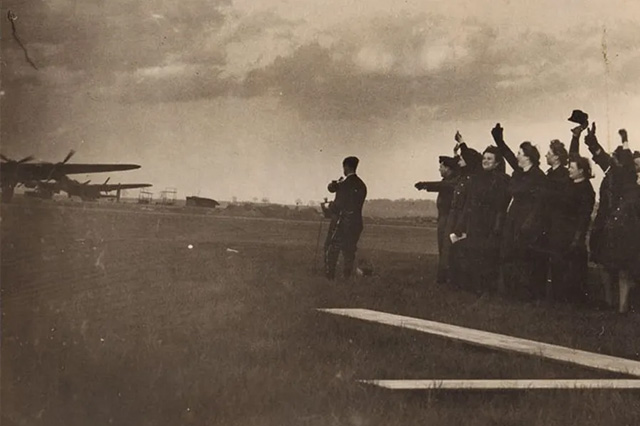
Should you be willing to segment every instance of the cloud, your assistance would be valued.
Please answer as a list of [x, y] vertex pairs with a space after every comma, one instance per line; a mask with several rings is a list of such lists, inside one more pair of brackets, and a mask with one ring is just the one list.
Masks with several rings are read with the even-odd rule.
[[[49, 2], [19, 2], [9, 0], [4, 6], [18, 13], [19, 19], [16, 23], [21, 39], [33, 52], [34, 59], [41, 68], [52, 66], [64, 66], [70, 69], [90, 70], [97, 78], [113, 72], [162, 65], [167, 59], [197, 48], [200, 40], [212, 31], [218, 31], [224, 23], [223, 7], [228, 4], [228, 0], [192, 0], [184, 2], [175, 2], [163, 0], [142, 0], [133, 2], [126, 0], [101, 1], [95, 0], [78, 1], [72, 0], [58, 0]], [[19, 48], [11, 38], [9, 29], [3, 26], [2, 43], [3, 50], [14, 50]], [[214, 61], [220, 62], [218, 55], [212, 54]], [[22, 61], [11, 65], [24, 66]]]
[[220, 78], [220, 70], [200, 65], [173, 64], [165, 67], [157, 67], [141, 69], [133, 73], [123, 73], [118, 76], [115, 83], [109, 87], [110, 96], [119, 102], [126, 103], [160, 103], [193, 101], [201, 99], [209, 99], [231, 94], [237, 84], [233, 79]]
[[475, 18], [460, 18], [460, 7], [456, 16], [425, 12], [365, 14], [323, 27], [301, 14], [284, 17], [283, 8], [258, 7], [242, 12], [227, 0], [195, 0], [180, 2], [161, 0], [124, 1], [72, 0], [18, 3], [10, 0], [7, 5], [19, 13], [19, 30], [41, 72], [36, 74], [25, 62], [17, 46], [3, 26], [3, 87], [23, 83], [58, 93], [82, 90], [127, 103], [184, 101], [230, 95], [256, 96], [276, 95], [283, 104], [309, 118], [388, 118], [414, 111], [428, 111], [428, 118], [481, 117], [526, 99], [574, 91], [601, 90], [605, 83], [613, 91], [638, 91], [640, 56], [634, 49], [639, 28], [638, 22], [626, 21], [605, 30], [608, 60], [606, 69], [602, 53], [604, 27], [596, 25], [575, 27], [554, 33], [511, 26], [498, 27]]
[[350, 119], [391, 118], [411, 111], [427, 111], [431, 119], [477, 119], [510, 112], [508, 105], [516, 105], [520, 102], [543, 102], [555, 96], [581, 92], [600, 93], [606, 83], [610, 91], [633, 90], [638, 92], [640, 80], [640, 59], [631, 42], [633, 33], [640, 31], [640, 25], [632, 24], [608, 31], [610, 50], [616, 52], [615, 61], [610, 60], [606, 71], [602, 57], [602, 29], [595, 27], [552, 34], [540, 31], [508, 29], [504, 31], [474, 22], [450, 19], [444, 16], [423, 14], [416, 16], [400, 16], [379, 18], [347, 28], [342, 27], [328, 31], [332, 41], [327, 45], [314, 42], [299, 46], [289, 54], [278, 57], [273, 63], [248, 73], [245, 83], [248, 95], [278, 94], [283, 104], [298, 111], [307, 118]]

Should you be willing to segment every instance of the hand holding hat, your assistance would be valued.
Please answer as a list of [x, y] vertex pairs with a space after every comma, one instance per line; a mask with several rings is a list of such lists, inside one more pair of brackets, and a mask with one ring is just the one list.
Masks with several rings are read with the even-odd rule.
[[580, 125], [585, 130], [588, 126], [588, 114], [580, 110], [573, 110], [571, 115], [568, 119], [568, 121], [573, 122]]

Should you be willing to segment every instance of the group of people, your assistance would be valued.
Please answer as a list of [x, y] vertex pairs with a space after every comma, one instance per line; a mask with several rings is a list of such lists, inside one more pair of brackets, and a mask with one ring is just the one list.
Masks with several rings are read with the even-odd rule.
[[[542, 171], [540, 151], [529, 141], [522, 142], [515, 154], [504, 141], [504, 129], [498, 123], [491, 131], [494, 142], [481, 153], [468, 146], [458, 131], [455, 136], [454, 156], [440, 156], [441, 181], [415, 183], [416, 189], [437, 192], [439, 259], [437, 281], [480, 293], [502, 291], [514, 297], [527, 300], [553, 299], [560, 302], [583, 303], [594, 300], [587, 285], [589, 260], [598, 264], [606, 303], [622, 312], [628, 312], [630, 290], [640, 282], [640, 151], [631, 151], [626, 130], [620, 129], [621, 144], [612, 152], [607, 152], [597, 140], [595, 122], [589, 126], [588, 115], [575, 109], [569, 120], [577, 124], [572, 130], [569, 151], [557, 138], [551, 141], [545, 157], [549, 169]], [[342, 163], [344, 176], [328, 185], [328, 190], [336, 195], [334, 201], [322, 204], [323, 212], [330, 223], [324, 246], [325, 276], [334, 280], [339, 253], [343, 252], [343, 276], [348, 279], [353, 272], [357, 244], [363, 229], [362, 211], [368, 188], [356, 173], [359, 162], [357, 157], [346, 157]], [[595, 164], [605, 173], [599, 189], [599, 201], [593, 218], [596, 197], [591, 181], [593, 174], [590, 159], [580, 155], [581, 138], [587, 147]], [[507, 174], [507, 163], [513, 171]]]
[[[516, 155], [505, 142], [503, 129], [498, 123], [491, 131], [495, 143], [480, 153], [467, 145], [459, 132], [455, 134], [454, 156], [440, 156], [441, 181], [415, 183], [416, 189], [437, 192], [439, 261], [437, 281], [482, 293], [500, 290], [520, 299], [538, 300], [550, 297], [560, 302], [583, 303], [591, 300], [587, 283], [589, 258], [600, 267], [606, 303], [622, 312], [627, 312], [629, 291], [640, 281], [640, 152], [630, 150], [626, 130], [620, 130], [621, 144], [612, 152], [607, 152], [598, 142], [595, 122], [589, 128], [588, 115], [575, 109], [569, 120], [579, 125], [573, 128], [569, 151], [560, 140], [551, 140], [545, 158], [549, 169], [542, 171], [540, 151], [530, 142], [522, 142]], [[580, 155], [580, 142], [582, 135], [595, 164], [604, 172], [604, 179], [599, 189], [599, 201], [594, 221], [595, 191], [590, 181], [593, 176], [590, 159]], [[506, 172], [506, 163], [513, 169], [510, 177]], [[619, 297], [614, 298], [614, 288], [619, 290]]]

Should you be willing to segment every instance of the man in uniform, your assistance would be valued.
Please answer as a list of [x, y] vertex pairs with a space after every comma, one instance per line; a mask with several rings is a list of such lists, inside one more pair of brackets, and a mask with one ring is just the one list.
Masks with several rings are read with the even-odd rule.
[[445, 248], [449, 237], [446, 233], [446, 228], [451, 207], [454, 191], [458, 178], [458, 159], [446, 156], [439, 156], [440, 166], [439, 170], [442, 180], [438, 182], [419, 182], [415, 184], [416, 189], [431, 192], [438, 192], [436, 204], [438, 212], [437, 228], [439, 259], [437, 278], [437, 282], [441, 284], [447, 283], [448, 279], [449, 260]]
[[328, 186], [329, 192], [336, 194], [335, 199], [328, 207], [328, 211], [332, 216], [332, 220], [325, 245], [325, 269], [326, 277], [332, 281], [335, 277], [335, 270], [340, 252], [342, 252], [344, 262], [343, 275], [345, 279], [349, 279], [353, 270], [358, 241], [363, 228], [362, 210], [367, 193], [367, 188], [363, 181], [355, 174], [360, 160], [356, 157], [347, 157], [342, 161], [344, 177], [337, 181], [332, 181]]

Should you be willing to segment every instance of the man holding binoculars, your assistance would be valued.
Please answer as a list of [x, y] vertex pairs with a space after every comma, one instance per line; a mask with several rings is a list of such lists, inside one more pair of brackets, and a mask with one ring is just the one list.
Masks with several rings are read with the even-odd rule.
[[334, 201], [322, 206], [325, 217], [331, 218], [328, 234], [325, 243], [325, 276], [332, 281], [335, 277], [335, 270], [340, 252], [342, 252], [344, 262], [343, 275], [345, 279], [350, 278], [353, 269], [358, 242], [363, 228], [362, 210], [367, 193], [367, 188], [363, 181], [355, 174], [360, 160], [356, 157], [346, 157], [342, 163], [344, 176], [328, 184], [328, 191], [336, 194]]

